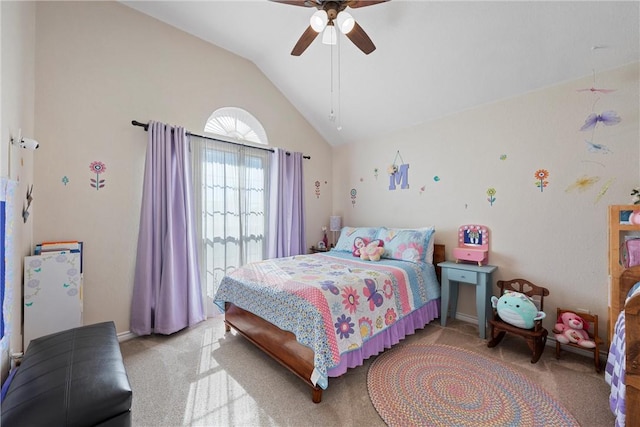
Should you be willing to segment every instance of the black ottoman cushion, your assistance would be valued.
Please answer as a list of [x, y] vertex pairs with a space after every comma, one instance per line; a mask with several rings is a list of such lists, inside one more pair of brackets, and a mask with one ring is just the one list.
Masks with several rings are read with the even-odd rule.
[[130, 425], [130, 411], [132, 400], [132, 392], [125, 369], [113, 321], [71, 329], [32, 340], [2, 402], [2, 426], [92, 426], [118, 419], [114, 425]]

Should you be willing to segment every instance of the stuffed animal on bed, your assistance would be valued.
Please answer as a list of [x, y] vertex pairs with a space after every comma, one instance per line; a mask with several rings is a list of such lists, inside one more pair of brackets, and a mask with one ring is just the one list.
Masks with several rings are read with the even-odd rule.
[[527, 329], [533, 328], [536, 320], [544, 319], [547, 315], [543, 312], [538, 310], [534, 302], [526, 295], [522, 293], [507, 290], [500, 298], [492, 296], [491, 300], [493, 308], [495, 308], [500, 318], [505, 322], [517, 327]]
[[573, 343], [585, 348], [595, 348], [595, 343], [589, 336], [587, 331], [588, 327], [587, 322], [578, 315], [572, 312], [563, 312], [558, 318], [557, 322], [553, 329], [555, 335], [555, 339], [562, 344]]
[[384, 248], [383, 247], [384, 243], [382, 240], [376, 239], [367, 244], [364, 248], [361, 249], [360, 254], [361, 252], [360, 258], [363, 260], [379, 261], [381, 257], [384, 252]]
[[366, 247], [366, 245], [370, 242], [366, 239], [361, 237], [356, 237], [354, 240], [352, 253], [354, 257], [360, 257], [362, 249]]

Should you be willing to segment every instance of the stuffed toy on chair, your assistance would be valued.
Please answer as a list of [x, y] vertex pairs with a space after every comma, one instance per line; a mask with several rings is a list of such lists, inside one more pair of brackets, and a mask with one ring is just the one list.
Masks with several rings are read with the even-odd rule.
[[538, 309], [532, 300], [525, 294], [518, 292], [506, 290], [500, 298], [492, 296], [491, 300], [493, 308], [495, 308], [499, 316], [503, 321], [519, 328], [530, 329], [534, 327], [535, 321], [545, 318], [546, 314]]
[[360, 258], [363, 260], [379, 261], [381, 257], [384, 252], [384, 247], [383, 249], [384, 241], [377, 239], [369, 243], [363, 248], [360, 251]]
[[595, 343], [589, 336], [587, 330], [588, 326], [587, 322], [578, 315], [572, 312], [563, 312], [558, 318], [557, 322], [553, 329], [555, 335], [555, 339], [562, 344], [573, 343], [585, 348], [595, 348]]

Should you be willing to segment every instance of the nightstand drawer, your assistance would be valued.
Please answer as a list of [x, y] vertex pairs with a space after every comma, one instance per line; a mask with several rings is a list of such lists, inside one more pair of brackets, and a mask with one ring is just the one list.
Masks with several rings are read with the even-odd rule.
[[478, 273], [476, 272], [464, 270], [460, 270], [453, 268], [448, 268], [447, 271], [449, 280], [460, 282], [475, 284], [477, 283]]

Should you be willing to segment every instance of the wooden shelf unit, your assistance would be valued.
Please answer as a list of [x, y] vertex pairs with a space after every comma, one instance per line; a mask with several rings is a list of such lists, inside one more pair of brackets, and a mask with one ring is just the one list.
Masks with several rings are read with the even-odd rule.
[[609, 226], [609, 248], [608, 259], [610, 283], [608, 327], [607, 327], [609, 343], [611, 340], [618, 313], [624, 308], [620, 306], [620, 299], [619, 295], [620, 291], [620, 277], [625, 268], [622, 263], [621, 254], [622, 245], [624, 244], [624, 234], [630, 232], [636, 232], [640, 233], [640, 224], [620, 224], [620, 212], [625, 211], [640, 211], [640, 205], [610, 205], [608, 214]]

